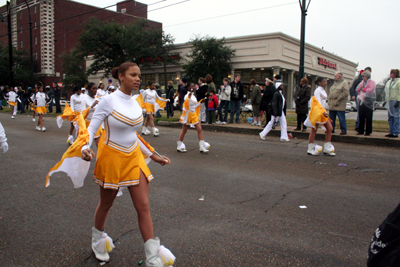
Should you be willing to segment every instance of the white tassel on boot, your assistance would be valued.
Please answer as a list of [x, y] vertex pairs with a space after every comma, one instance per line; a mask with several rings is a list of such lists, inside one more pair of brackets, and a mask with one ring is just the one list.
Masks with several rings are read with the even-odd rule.
[[199, 141], [199, 149], [201, 153], [206, 153], [210, 151], [206, 149], [204, 142], [204, 140], [200, 140], [202, 141]]
[[146, 128], [148, 127], [143, 126], [142, 131], [142, 135], [146, 135], [146, 136], [150, 134], [150, 131]]
[[169, 249], [165, 248], [162, 244], [159, 248], [159, 254], [161, 258], [164, 265], [165, 266], [171, 266], [173, 265], [176, 258]]
[[145, 244], [144, 243], [146, 258], [146, 266], [149, 267], [162, 267], [164, 266], [161, 258], [159, 254], [160, 242], [159, 238], [156, 237], [155, 239], [151, 239], [147, 240]]
[[111, 252], [115, 247], [112, 240], [104, 231], [100, 231], [94, 227], [92, 227], [92, 249], [97, 259], [101, 261], [105, 262], [109, 261], [109, 256], [108, 252]]
[[210, 144], [208, 142], [204, 141], [204, 147], [208, 150], [210, 148]]
[[180, 141], [177, 141], [177, 151], [180, 152], [184, 153], [187, 152], [186, 148], [184, 143]]
[[153, 134], [155, 137], [159, 136], [159, 131], [156, 127], [152, 127], [152, 130]]
[[333, 145], [332, 146], [331, 142], [326, 142], [328, 143], [324, 143], [324, 147], [323, 152], [325, 154], [327, 154], [331, 156], [335, 156], [336, 155], [335, 153], [335, 149]]

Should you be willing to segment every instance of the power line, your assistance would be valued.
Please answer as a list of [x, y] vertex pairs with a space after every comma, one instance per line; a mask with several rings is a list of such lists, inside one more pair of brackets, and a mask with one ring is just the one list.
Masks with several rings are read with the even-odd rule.
[[[37, 27], [40, 27], [45, 26], [49, 24], [53, 24], [73, 18], [85, 15], [99, 11], [104, 10], [117, 5], [119, 3], [101, 8], [97, 8], [93, 10], [79, 14], [61, 19], [53, 21], [38, 25]], [[166, 0], [161, 0], [156, 2], [140, 7], [128, 11], [137, 10], [139, 10], [147, 7], [151, 5], [154, 5], [163, 2], [168, 1]], [[187, 0], [180, 2], [162, 7], [154, 9], [155, 10], [146, 11], [148, 12], [160, 9], [167, 7], [185, 2], [189, 1], [191, 0]], [[20, 30], [16, 30], [11, 32], [11, 33], [15, 33], [22, 32], [30, 29], [28, 28], [30, 27]], [[108, 17], [110, 17], [123, 14], [119, 12], [111, 11], [109, 12], [114, 12], [116, 13]], [[6, 35], [0, 35], [0, 38], [3, 37], [7, 36], [9, 34], [4, 34]], [[127, 14], [127, 16], [133, 16], [128, 14]], [[144, 12], [140, 14], [147, 13], [145, 12]], [[124, 17], [123, 19], [127, 18], [128, 17]]]
[[208, 20], [218, 18], [229, 16], [246, 13], [257, 11], [261, 10], [274, 8], [284, 6], [295, 4], [297, 4], [297, 2], [292, 2], [290, 3], [282, 4], [278, 5], [261, 8], [259, 8], [251, 10], [244, 11], [228, 14], [224, 15], [220, 15], [213, 17], [205, 18], [197, 20], [190, 21], [176, 24], [170, 25], [165, 26], [164, 28], [177, 26], [191, 23]]

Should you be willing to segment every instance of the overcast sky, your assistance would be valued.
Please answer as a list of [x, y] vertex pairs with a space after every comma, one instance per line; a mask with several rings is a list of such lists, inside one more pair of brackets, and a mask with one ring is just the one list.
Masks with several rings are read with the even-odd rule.
[[[399, 22], [398, 15], [400, 8], [400, 0], [312, 0], [309, 7], [306, 25], [306, 42], [334, 53], [342, 57], [359, 64], [358, 69], [363, 69], [367, 66], [372, 66], [372, 79], [378, 82], [387, 76], [392, 68], [400, 68], [400, 35], [398, 29]], [[188, 41], [197, 34], [214, 36], [218, 38], [277, 32], [281, 32], [300, 39], [300, 29], [301, 15], [298, 0], [192, 0], [168, 7], [165, 6], [184, 1], [185, 0], [168, 0], [148, 6], [148, 18], [162, 23], [165, 32], [170, 33], [176, 38], [175, 43], [183, 43]], [[115, 4], [116, 0], [76, 0], [79, 2], [104, 7]], [[161, 0], [143, 0], [138, 2], [150, 4], [158, 2]], [[5, 0], [0, 0], [1, 5], [5, 5]], [[165, 7], [158, 10], [150, 10]]]

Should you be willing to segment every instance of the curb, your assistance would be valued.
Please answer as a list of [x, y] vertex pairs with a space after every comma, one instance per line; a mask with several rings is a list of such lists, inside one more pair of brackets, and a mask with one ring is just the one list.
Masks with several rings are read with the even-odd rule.
[[[377, 146], [381, 146], [399, 148], [400, 146], [400, 140], [375, 137], [367, 137], [348, 135], [341, 136], [339, 135], [332, 135], [332, 142], [341, 143], [348, 143], [364, 145]], [[202, 129], [206, 131], [223, 132], [229, 133], [246, 134], [258, 136], [262, 129], [263, 128], [248, 128], [227, 126], [223, 126], [202, 124]], [[156, 125], [177, 128], [181, 128], [181, 123], [177, 122], [158, 121]], [[294, 132], [288, 131], [288, 133], [292, 133], [294, 138], [295, 137], [298, 139], [309, 139], [309, 133], [298, 132]], [[280, 130], [272, 130], [267, 136], [273, 136], [280, 137]], [[325, 141], [325, 134], [317, 133], [316, 140], [321, 141]]]

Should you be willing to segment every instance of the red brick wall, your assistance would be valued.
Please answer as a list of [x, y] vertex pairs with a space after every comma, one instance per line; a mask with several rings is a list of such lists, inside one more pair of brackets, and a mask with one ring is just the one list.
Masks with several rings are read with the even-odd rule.
[[[87, 5], [72, 1], [64, 0], [55, 0], [54, 7], [54, 19], [57, 21], [54, 25], [55, 66], [55, 73], [59, 72], [61, 77], [42, 77], [40, 80], [44, 86], [49, 85], [54, 81], [59, 81], [63, 78], [62, 61], [60, 56], [69, 52], [76, 47], [80, 34], [83, 30], [83, 26], [92, 16], [103, 21], [117, 21], [122, 24], [134, 22], [139, 17], [147, 18], [147, 5], [133, 1], [127, 1], [119, 2], [115, 8], [119, 10], [126, 8], [127, 12], [124, 14], [107, 10], [99, 10], [85, 15], [69, 18], [86, 12], [97, 10], [99, 7]], [[18, 45], [18, 50], [22, 40], [23, 42], [23, 48], [29, 52], [29, 23], [28, 9], [22, 11], [22, 19], [17, 11]], [[38, 52], [38, 59], [34, 61], [36, 68], [36, 72], [40, 72], [41, 63], [40, 46], [40, 9], [38, 4], [36, 15], [34, 12], [34, 7], [31, 7], [31, 11], [33, 26], [35, 21], [37, 22], [37, 28], [32, 30], [33, 34], [33, 53]], [[7, 28], [6, 24], [0, 24], [0, 40], [4, 45], [8, 45]], [[162, 24], [150, 20], [150, 24], [158, 29], [162, 29]], [[6, 6], [1, 6], [0, 11], [6, 11]], [[17, 3], [24, 5], [24, 0], [18, 0]], [[35, 46], [35, 35], [38, 39], [38, 43]], [[20, 32], [21, 25], [23, 29], [22, 34]]]

